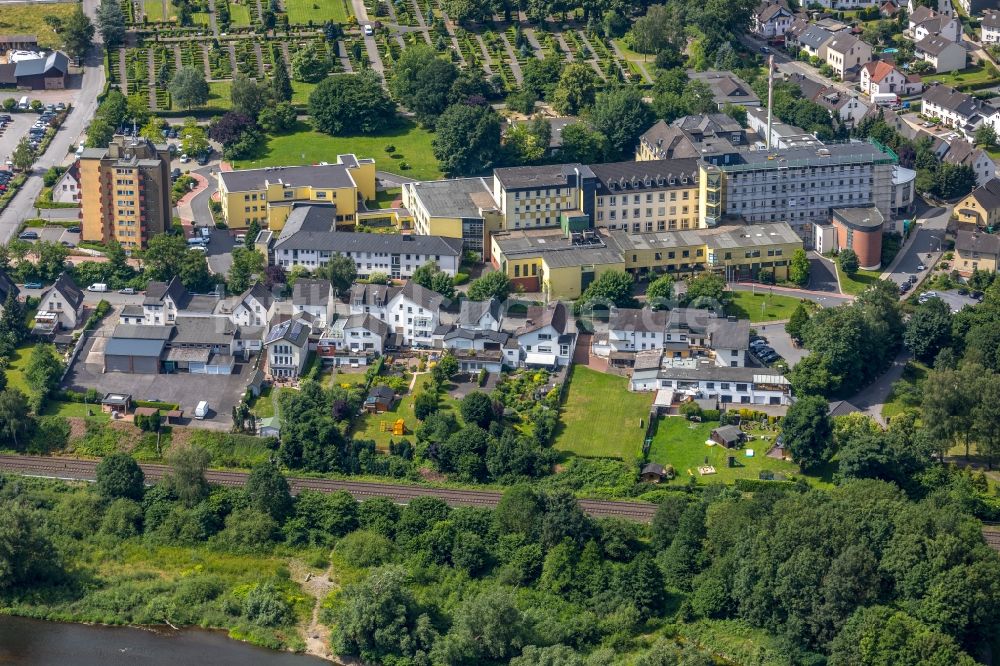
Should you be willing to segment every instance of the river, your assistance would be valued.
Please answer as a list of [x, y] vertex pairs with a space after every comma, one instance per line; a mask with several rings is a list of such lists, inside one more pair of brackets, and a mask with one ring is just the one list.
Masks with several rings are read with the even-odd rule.
[[135, 666], [170, 666], [207, 664], [213, 666], [329, 666], [330, 662], [313, 657], [263, 649], [229, 639], [222, 633], [194, 629], [162, 633], [127, 627], [111, 627], [41, 621], [17, 617], [0, 616], [0, 665], [53, 666]]

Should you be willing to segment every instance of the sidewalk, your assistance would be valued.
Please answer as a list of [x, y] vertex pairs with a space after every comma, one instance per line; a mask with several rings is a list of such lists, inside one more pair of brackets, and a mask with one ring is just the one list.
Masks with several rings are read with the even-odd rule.
[[209, 187], [209, 180], [202, 175], [194, 172], [188, 172], [190, 176], [195, 179], [196, 185], [177, 202], [176, 208], [186, 235], [190, 236], [190, 231], [193, 225], [194, 215], [192, 207], [192, 201], [197, 195]]
[[811, 296], [843, 300], [848, 301], [853, 301], [855, 297], [849, 294], [828, 292], [770, 285], [754, 282], [731, 282], [726, 285], [730, 290], [739, 291], [750, 291], [754, 289], [792, 297], [807, 298]]

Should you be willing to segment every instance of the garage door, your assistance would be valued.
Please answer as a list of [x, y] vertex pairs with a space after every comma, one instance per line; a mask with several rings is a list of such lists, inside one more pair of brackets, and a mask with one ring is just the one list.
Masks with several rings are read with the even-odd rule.
[[157, 374], [159, 366], [159, 357], [140, 357], [132, 356], [132, 372], [136, 374]]
[[206, 371], [206, 366], [204, 362], [190, 362], [188, 368], [190, 373], [195, 374], [204, 374]]
[[118, 356], [108, 355], [104, 354], [104, 368], [105, 372], [116, 372], [131, 373], [131, 357], [127, 356]]

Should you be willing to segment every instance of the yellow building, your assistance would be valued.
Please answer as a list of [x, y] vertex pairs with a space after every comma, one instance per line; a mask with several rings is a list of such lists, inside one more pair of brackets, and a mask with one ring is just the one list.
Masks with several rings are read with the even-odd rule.
[[663, 159], [665, 160], [631, 161], [590, 165], [598, 181], [594, 219], [595, 226], [612, 230], [623, 230], [632, 233], [643, 233], [695, 229], [699, 227], [699, 204], [698, 165], [696, 159]]
[[105, 244], [114, 238], [128, 251], [144, 248], [150, 238], [169, 229], [172, 222], [170, 163], [169, 153], [165, 145], [157, 146], [145, 139], [119, 135], [114, 137], [107, 148], [87, 148], [82, 154], [79, 161], [82, 217], [81, 239]]
[[996, 229], [1000, 224], [1000, 179], [991, 179], [968, 195], [955, 206], [954, 212], [960, 225], [969, 225], [973, 228], [984, 229]]
[[621, 252], [601, 236], [589, 231], [590, 243], [583, 245], [553, 230], [519, 231], [494, 233], [491, 240], [491, 261], [498, 270], [502, 271], [517, 285], [529, 292], [542, 292], [547, 299], [571, 299], [579, 297], [589, 284], [605, 272], [611, 270], [624, 271], [625, 265]]
[[994, 234], [987, 234], [980, 231], [965, 229], [960, 229], [957, 233], [955, 247], [955, 257], [954, 268], [965, 276], [971, 275], [975, 270], [993, 272], [998, 269], [998, 262], [1000, 262], [1000, 235]]
[[596, 178], [590, 167], [577, 163], [503, 168], [493, 170], [492, 194], [504, 221], [504, 230], [535, 229], [561, 226], [563, 214], [573, 216], [593, 214], [594, 194], [597, 184]]
[[464, 250], [477, 254], [485, 260], [489, 259], [489, 235], [503, 227], [503, 217], [491, 193], [490, 187], [484, 178], [463, 178], [423, 182], [405, 183], [402, 188], [402, 205], [412, 215], [414, 231], [419, 235], [429, 235], [463, 239]]
[[592, 281], [608, 270], [624, 270], [634, 273], [653, 271], [686, 278], [708, 270], [724, 274], [729, 280], [749, 278], [772, 272], [778, 280], [787, 278], [788, 264], [793, 252], [802, 247], [802, 240], [787, 223], [726, 226], [709, 229], [633, 234], [620, 231], [610, 232], [592, 231], [568, 235], [550, 230], [502, 232], [492, 235], [492, 264], [526, 291], [541, 292], [549, 299], [576, 299]]
[[276, 232], [282, 228], [294, 202], [332, 203], [337, 206], [337, 224], [354, 225], [360, 208], [364, 201], [376, 199], [375, 161], [371, 159], [360, 159], [352, 154], [338, 155], [336, 163], [303, 166], [271, 167], [223, 172], [219, 172], [219, 191], [223, 217], [230, 228], [243, 229], [255, 221], [262, 227]]

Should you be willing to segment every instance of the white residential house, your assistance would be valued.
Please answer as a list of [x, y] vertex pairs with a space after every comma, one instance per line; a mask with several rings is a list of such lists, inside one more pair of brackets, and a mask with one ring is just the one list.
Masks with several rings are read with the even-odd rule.
[[963, 46], [940, 35], [929, 35], [915, 44], [915, 56], [933, 65], [937, 73], [943, 73], [965, 69], [967, 60], [967, 51]]
[[834, 34], [827, 30], [814, 24], [808, 24], [802, 32], [797, 35], [796, 40], [797, 45], [801, 50], [806, 52], [809, 56], [818, 57], [824, 61], [826, 57], [826, 52], [825, 47], [834, 38]]
[[432, 335], [440, 323], [440, 311], [445, 298], [437, 293], [421, 286], [410, 280], [404, 286], [393, 291], [385, 309], [386, 317], [385, 321], [393, 332], [401, 336], [403, 345], [429, 347], [432, 342]]
[[996, 174], [996, 166], [994, 162], [986, 152], [976, 147], [968, 141], [960, 139], [950, 142], [947, 151], [942, 158], [944, 162], [959, 165], [969, 165], [975, 173], [977, 186], [981, 186], [993, 179]]
[[148, 282], [143, 304], [143, 324], [152, 325], [167, 325], [175, 322], [178, 311], [182, 308], [189, 297], [188, 293], [179, 278], [175, 276], [167, 283], [155, 281]]
[[[937, 4], [936, 12], [946, 16], [952, 16], [955, 14], [951, 0], [936, 0]], [[920, 9], [921, 5], [918, 4], [917, 0], [907, 0], [906, 6], [908, 15], [912, 15]], [[960, 4], [971, 1], [969, 0], [959, 0]], [[969, 9], [967, 7], [965, 12], [969, 13]]]
[[354, 283], [350, 290], [348, 303], [350, 314], [371, 314], [384, 322], [388, 321], [388, 314], [387, 310], [389, 301], [398, 288], [385, 285], [362, 283]]
[[825, 48], [825, 61], [841, 80], [852, 80], [856, 78], [862, 66], [871, 61], [872, 49], [870, 45], [846, 31], [842, 31], [826, 42]]
[[308, 314], [312, 319], [313, 326], [318, 329], [325, 329], [333, 320], [335, 301], [333, 286], [329, 280], [319, 279], [298, 279], [293, 288], [292, 305], [293, 315]]
[[942, 84], [936, 84], [929, 87], [924, 91], [921, 101], [921, 110], [923, 115], [930, 118], [937, 118], [945, 125], [969, 134], [973, 133], [975, 129], [995, 113], [992, 107], [985, 106], [978, 100], [967, 93], [963, 93]]
[[636, 359], [636, 367], [630, 380], [630, 389], [634, 391], [666, 391], [671, 396], [687, 395], [702, 399], [713, 399], [724, 405], [791, 405], [791, 387], [788, 379], [769, 368], [731, 367], [719, 367], [706, 360], [700, 361], [688, 359], [678, 362], [667, 359], [658, 364], [655, 352], [647, 352], [648, 359]]
[[649, 308], [635, 309], [617, 308], [608, 323], [608, 345], [611, 353], [624, 353], [663, 348], [666, 334], [668, 311], [655, 311]]
[[311, 322], [299, 317], [293, 317], [274, 326], [269, 330], [264, 341], [264, 346], [266, 350], [266, 374], [272, 378], [294, 378], [300, 375], [307, 361], [309, 352], [309, 337], [311, 329]]
[[981, 21], [981, 41], [985, 44], [993, 44], [1000, 43], [1000, 11], [996, 10], [988, 10], [983, 13]]
[[387, 324], [371, 314], [357, 314], [336, 319], [326, 332], [320, 336], [316, 350], [319, 357], [337, 366], [341, 365], [362, 366], [367, 365], [370, 360], [384, 353], [391, 335]]
[[276, 307], [276, 300], [270, 291], [261, 283], [254, 283], [249, 289], [240, 296], [239, 300], [233, 307], [229, 315], [230, 320], [239, 327], [260, 327], [268, 325], [275, 313]]
[[459, 328], [470, 331], [499, 331], [502, 319], [502, 306], [499, 300], [494, 298], [487, 301], [477, 301], [463, 300], [460, 305], [459, 317], [456, 323]]
[[763, 39], [768, 40], [782, 37], [794, 20], [794, 16], [783, 0], [765, 0], [754, 12], [752, 30], [754, 34]]
[[870, 95], [893, 93], [902, 96], [920, 93], [924, 87], [918, 75], [907, 75], [892, 64], [882, 61], [872, 61], [863, 66], [860, 73], [860, 85], [863, 93]]
[[833, 87], [824, 89], [812, 100], [829, 111], [827, 112], [840, 123], [850, 127], [855, 126], [867, 113], [871, 103], [861, 100], [856, 93], [850, 94]]
[[526, 322], [514, 332], [520, 352], [516, 363], [508, 363], [510, 365], [546, 367], [567, 366], [571, 363], [576, 342], [576, 334], [571, 328], [566, 306], [561, 302], [557, 301], [545, 306], [532, 306], [528, 307]]
[[925, 6], [919, 6], [915, 12], [908, 17], [908, 30], [914, 41], [918, 42], [930, 35], [938, 34], [950, 41], [960, 43], [962, 38], [963, 30], [960, 20], [956, 17], [939, 13]]
[[57, 203], [80, 204], [82, 192], [80, 185], [79, 161], [77, 160], [61, 175], [52, 188], [52, 200]]
[[84, 294], [66, 272], [62, 273], [52, 285], [41, 294], [35, 319], [36, 328], [53, 332], [60, 329], [72, 330], [83, 324], [84, 300]]

